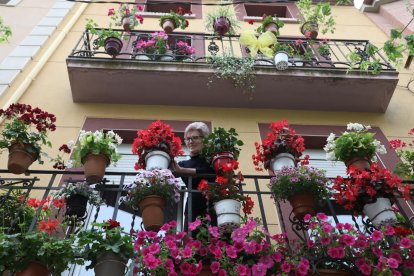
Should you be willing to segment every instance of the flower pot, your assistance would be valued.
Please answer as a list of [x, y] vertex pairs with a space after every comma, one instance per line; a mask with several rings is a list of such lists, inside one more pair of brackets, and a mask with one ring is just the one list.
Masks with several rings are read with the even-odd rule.
[[287, 52], [283, 51], [278, 51], [274, 57], [274, 64], [277, 70], [285, 70], [288, 68], [289, 64], [288, 59], [289, 61], [289, 57]]
[[147, 56], [149, 55], [141, 54], [139, 54], [135, 56], [135, 59], [138, 60], [144, 61], [148, 61], [152, 60], [151, 57]]
[[66, 199], [66, 211], [65, 216], [75, 216], [78, 218], [84, 217], [86, 210], [88, 199], [88, 198], [84, 196], [79, 194], [75, 194]]
[[333, 269], [317, 269], [317, 273], [312, 274], [314, 275], [327, 276], [352, 276], [353, 274], [349, 272], [344, 271], [340, 271]]
[[97, 260], [97, 263], [94, 267], [95, 275], [98, 276], [123, 276], [125, 273], [126, 263], [127, 263], [123, 258], [118, 255], [117, 255], [112, 252], [107, 252], [99, 256]]
[[310, 22], [308, 21], [303, 24], [300, 29], [302, 34], [307, 37], [313, 40], [317, 39], [319, 28], [317, 23]]
[[115, 37], [109, 37], [105, 39], [104, 44], [105, 50], [107, 54], [112, 56], [113, 57], [114, 57], [119, 54], [123, 46], [123, 44], [122, 42], [119, 38]]
[[202, 269], [198, 275], [201, 276], [212, 276], [214, 275], [211, 270], [210, 265], [204, 264], [203, 263]]
[[146, 170], [163, 169], [168, 169], [171, 159], [169, 155], [165, 152], [163, 151], [156, 150], [149, 152], [145, 157]]
[[42, 264], [38, 262], [33, 261], [29, 263], [29, 264], [24, 270], [17, 272], [13, 275], [18, 276], [47, 276], [51, 275], [51, 271], [47, 269], [47, 267]]
[[175, 28], [176, 28], [175, 23], [173, 20], [169, 19], [165, 19], [162, 23], [162, 27], [165, 33], [168, 34], [172, 33]]
[[144, 227], [146, 231], [158, 231], [164, 223], [164, 208], [166, 203], [164, 198], [157, 196], [150, 196], [146, 197], [138, 203], [139, 210], [141, 211], [141, 216], [143, 221]]
[[370, 163], [367, 158], [357, 157], [353, 157], [355, 158], [351, 158], [351, 159], [344, 162], [347, 167], [351, 166], [351, 165], [356, 167], [361, 170], [368, 170], [370, 167]]
[[378, 227], [382, 226], [386, 224], [393, 224], [397, 223], [397, 219], [395, 214], [393, 210], [392, 209], [390, 200], [388, 198], [384, 198], [380, 197], [381, 198], [377, 198], [376, 202], [368, 204], [365, 204], [363, 208], [363, 212], [371, 221], [374, 225], [374, 226]]
[[281, 153], [277, 155], [270, 161], [270, 169], [274, 171], [276, 171], [280, 170], [284, 167], [295, 167], [296, 165], [295, 159], [293, 155], [289, 153]]
[[164, 55], [160, 55], [159, 60], [162, 61], [172, 61], [174, 60], [174, 56], [172, 52], [173, 51], [167, 51]]
[[234, 159], [234, 155], [230, 152], [222, 152], [214, 155], [211, 162], [214, 170], [216, 174], [220, 175], [222, 174], [221, 167], [226, 164], [229, 163], [231, 163]]
[[124, 30], [127, 31], [131, 31], [131, 17], [125, 16], [127, 17], [123, 17], [122, 20], [122, 25]]
[[84, 167], [84, 171], [85, 177], [87, 182], [91, 184], [93, 183], [97, 183], [101, 182], [105, 173], [105, 168], [109, 165], [110, 161], [108, 157], [106, 155], [102, 154], [88, 154], [82, 159], [82, 163]]
[[276, 37], [279, 34], [278, 29], [278, 27], [276, 23], [272, 22], [268, 24], [264, 27], [264, 31], [268, 31], [272, 32]]
[[306, 214], [309, 214], [314, 215], [315, 213], [315, 201], [313, 195], [309, 194], [297, 194], [287, 199], [292, 207], [292, 210], [296, 218], [302, 220]]
[[240, 218], [241, 218], [240, 214], [241, 204], [239, 201], [231, 199], [225, 199], [219, 201], [214, 204], [214, 208], [217, 215], [217, 225], [221, 232], [225, 232], [229, 233], [240, 226]]
[[[27, 171], [30, 165], [37, 159], [38, 155], [39, 154], [33, 153], [35, 149], [28, 145], [18, 142], [14, 142], [9, 148], [8, 167], [8, 171], [14, 174], [21, 174]], [[32, 149], [32, 152], [27, 151], [28, 147]]]
[[273, 64], [272, 65], [272, 60], [270, 59], [266, 56], [260, 53], [258, 53], [256, 60], [256, 64], [259, 65], [272, 66]]
[[221, 36], [225, 35], [230, 29], [231, 24], [227, 17], [222, 16], [220, 17], [219, 17], [214, 20], [213, 27], [214, 31]]

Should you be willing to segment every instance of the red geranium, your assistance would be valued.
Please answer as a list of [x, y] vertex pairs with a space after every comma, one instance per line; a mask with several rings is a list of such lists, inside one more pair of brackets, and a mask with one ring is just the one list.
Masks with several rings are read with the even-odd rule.
[[182, 150], [182, 143], [180, 138], [175, 136], [172, 128], [167, 124], [165, 124], [158, 120], [158, 121], [151, 123], [148, 129], [140, 130], [139, 129], [137, 133], [138, 137], [134, 139], [132, 147], [132, 152], [138, 155], [139, 159], [135, 166], [135, 170], [141, 169], [145, 167], [145, 157], [150, 151], [157, 150], [161, 150], [167, 153], [172, 158], [178, 155], [182, 155], [184, 153]]
[[276, 123], [272, 121], [270, 125], [270, 130], [267, 135], [263, 140], [261, 145], [257, 142], [255, 142], [256, 154], [252, 155], [253, 162], [257, 171], [263, 171], [262, 165], [266, 169], [268, 169], [270, 164], [271, 159], [275, 157], [278, 153], [289, 153], [298, 159], [302, 154], [305, 149], [303, 137], [296, 135], [296, 131], [290, 128], [288, 123], [285, 118], [281, 121]]

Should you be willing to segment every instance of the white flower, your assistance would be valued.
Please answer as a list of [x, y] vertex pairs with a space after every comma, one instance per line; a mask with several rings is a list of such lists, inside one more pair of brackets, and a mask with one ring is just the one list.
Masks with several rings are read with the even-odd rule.
[[67, 144], [68, 148], [70, 149], [74, 149], [75, 144], [74, 140], [70, 140]]
[[326, 159], [331, 161], [335, 161], [337, 160], [334, 152], [332, 151], [328, 152], [326, 154]]
[[330, 133], [330, 134], [327, 139], [327, 142], [330, 143], [334, 141], [336, 136], [334, 133]]
[[118, 145], [122, 144], [122, 142], [123, 140], [117, 133], [114, 138], [115, 138], [117, 146]]
[[73, 161], [72, 160], [68, 160], [65, 162], [65, 166], [68, 168], [72, 168], [73, 166]]
[[347, 130], [352, 131], [358, 131], [356, 132], [364, 130], [364, 126], [362, 124], [356, 123], [349, 123], [347, 126]]

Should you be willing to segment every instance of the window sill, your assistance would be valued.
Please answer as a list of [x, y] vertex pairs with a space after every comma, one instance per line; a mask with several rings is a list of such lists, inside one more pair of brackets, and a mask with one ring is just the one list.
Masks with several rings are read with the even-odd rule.
[[[297, 18], [280, 18], [278, 19], [285, 23], [298, 23], [301, 21]], [[256, 16], [244, 16], [243, 19], [243, 21], [254, 20], [257, 22], [261, 22], [262, 21], [262, 17]]]
[[[150, 18], [160, 18], [162, 16], [167, 15], [170, 13], [156, 12], [138, 12], [139, 15], [144, 16]], [[193, 14], [189, 15], [184, 15], [185, 18], [192, 19], [196, 19], [196, 14]]]

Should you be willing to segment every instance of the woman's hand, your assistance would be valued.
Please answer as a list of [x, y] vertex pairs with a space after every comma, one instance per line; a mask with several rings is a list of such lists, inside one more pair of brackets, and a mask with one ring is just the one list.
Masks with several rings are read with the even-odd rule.
[[171, 169], [177, 173], [184, 174], [188, 174], [195, 175], [196, 173], [196, 169], [194, 168], [186, 168], [179, 166], [177, 162], [174, 160], [171, 164]]

